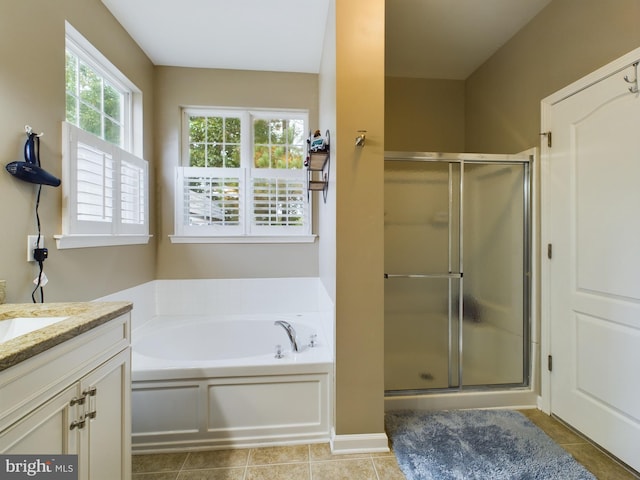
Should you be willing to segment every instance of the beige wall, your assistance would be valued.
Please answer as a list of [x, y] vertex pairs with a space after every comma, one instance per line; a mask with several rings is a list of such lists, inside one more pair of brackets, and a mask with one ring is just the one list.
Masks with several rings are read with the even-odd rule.
[[385, 150], [394, 151], [465, 152], [465, 82], [461, 80], [452, 80], [386, 77], [385, 84]]
[[259, 108], [301, 108], [309, 110], [310, 128], [315, 129], [318, 121], [318, 75], [304, 74], [168, 67], [156, 67], [155, 125], [155, 147], [158, 154], [159, 165], [158, 176], [159, 217], [157, 274], [159, 278], [227, 278], [313, 276], [318, 276], [318, 243], [294, 244], [172, 244], [169, 238], [174, 232], [174, 167], [179, 165], [181, 106], [221, 106]]
[[[144, 156], [150, 163], [153, 183], [153, 153], [151, 139], [151, 129], [153, 85], [153, 65], [115, 20], [99, 0], [42, 0], [20, 1], [2, 1], [0, 17], [0, 163], [2, 167], [0, 174], [0, 279], [7, 279], [7, 302], [30, 302], [38, 266], [26, 262], [26, 236], [37, 233], [35, 214], [36, 186], [17, 180], [5, 171], [4, 166], [11, 161], [23, 159], [24, 125], [29, 123], [35, 131], [44, 132], [41, 142], [41, 160], [44, 168], [57, 176], [61, 177], [61, 123], [65, 117], [65, 20], [67, 20], [135, 84], [142, 90], [144, 99]], [[49, 258], [44, 264], [49, 283], [45, 288], [45, 301], [88, 300], [153, 279], [155, 274], [155, 248], [153, 240], [150, 245], [138, 246], [57, 250], [52, 235], [61, 233], [61, 188], [43, 187], [39, 212]]]
[[[326, 289], [335, 304], [336, 293], [336, 179], [335, 156], [332, 162], [334, 167], [329, 169], [329, 186], [326, 203], [320, 203], [320, 193], [316, 194], [316, 198], [319, 239], [319, 275]], [[335, 0], [330, 0], [324, 39], [323, 50], [319, 79], [319, 125], [323, 132], [328, 129], [333, 139], [332, 146], [337, 145], [336, 140], [336, 13]]]
[[[335, 431], [339, 435], [377, 433], [384, 433], [383, 336], [384, 327], [383, 280], [383, 171], [384, 147], [384, 0], [336, 1], [336, 94], [337, 144], [335, 149], [336, 189], [336, 419]], [[366, 144], [363, 148], [355, 147], [355, 139], [360, 129], [367, 130]]]
[[554, 0], [540, 14], [467, 79], [466, 90], [467, 98], [466, 143], [467, 151], [501, 153], [514, 153], [539, 145], [540, 113], [540, 100], [640, 45], [640, 2], [636, 0]]

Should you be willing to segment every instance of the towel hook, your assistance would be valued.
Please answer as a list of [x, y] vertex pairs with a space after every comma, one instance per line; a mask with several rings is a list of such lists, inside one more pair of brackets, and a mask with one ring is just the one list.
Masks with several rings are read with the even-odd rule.
[[355, 145], [360, 147], [364, 147], [365, 143], [367, 130], [358, 130], [357, 132], [361, 134], [357, 136], [355, 140]]
[[633, 65], [635, 71], [634, 74], [634, 79], [629, 79], [628, 75], [624, 75], [624, 80], [628, 83], [633, 85], [627, 89], [631, 92], [635, 94], [639, 92], [638, 81], [638, 66], [639, 62], [635, 62]]
[[[27, 137], [29, 137], [33, 134], [33, 130], [31, 126], [29, 125], [25, 125], [25, 130]], [[42, 132], [39, 134], [34, 135], [37, 137], [41, 137], [45, 134]]]

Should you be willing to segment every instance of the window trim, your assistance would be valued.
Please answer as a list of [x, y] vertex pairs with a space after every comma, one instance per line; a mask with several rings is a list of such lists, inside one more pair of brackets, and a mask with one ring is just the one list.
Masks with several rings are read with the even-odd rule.
[[[223, 230], [218, 234], [212, 233], [213, 227], [199, 235], [192, 234], [192, 230], [182, 224], [185, 218], [178, 213], [184, 211], [184, 200], [179, 194], [174, 194], [174, 234], [168, 236], [173, 243], [313, 243], [318, 235], [313, 234], [313, 207], [312, 196], [307, 199], [306, 223], [305, 232], [283, 233], [283, 228], [273, 227], [273, 233], [265, 233], [263, 228], [259, 228], [257, 233], [251, 232], [255, 229], [250, 218], [253, 201], [248, 192], [241, 203], [247, 216], [242, 234], [225, 234]], [[308, 109], [270, 109], [227, 107], [183, 107], [181, 114], [180, 157], [174, 178], [176, 183], [175, 193], [186, 171], [198, 169], [222, 171], [226, 168], [204, 167], [189, 167], [189, 116], [236, 116], [241, 118], [241, 148], [244, 152], [253, 152], [254, 143], [253, 120], [258, 119], [267, 119], [281, 117], [304, 120], [304, 130], [309, 128]], [[260, 178], [259, 171], [273, 172], [278, 169], [255, 169], [251, 161], [252, 153], [241, 156], [241, 166], [239, 172], [240, 182], [250, 189], [253, 173], [258, 173], [254, 178]], [[283, 169], [284, 177], [290, 176], [292, 172], [300, 172], [301, 179], [306, 185], [306, 168], [298, 169]]]

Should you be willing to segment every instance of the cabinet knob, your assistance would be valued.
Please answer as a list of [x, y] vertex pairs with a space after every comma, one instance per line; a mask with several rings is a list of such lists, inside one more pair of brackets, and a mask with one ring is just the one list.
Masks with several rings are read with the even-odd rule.
[[85, 396], [83, 396], [79, 398], [77, 397], [73, 397], [70, 401], [70, 406], [81, 405], [83, 405], [85, 402]]

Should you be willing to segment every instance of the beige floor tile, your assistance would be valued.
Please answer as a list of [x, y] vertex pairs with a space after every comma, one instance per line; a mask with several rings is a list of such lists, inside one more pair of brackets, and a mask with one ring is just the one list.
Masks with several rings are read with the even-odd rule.
[[176, 480], [179, 472], [164, 472], [160, 473], [140, 473], [132, 475], [132, 480]]
[[563, 445], [563, 448], [573, 455], [576, 460], [584, 466], [600, 480], [636, 480], [638, 477], [628, 471], [619, 464], [603, 453], [591, 444], [579, 444]]
[[246, 466], [249, 453], [249, 449], [236, 449], [232, 450], [220, 450], [198, 451], [189, 453], [184, 465], [183, 469], [199, 469]]
[[311, 463], [312, 480], [377, 480], [377, 476], [371, 458], [363, 459], [351, 459], [314, 462]]
[[369, 458], [370, 454], [366, 453], [348, 454], [342, 454], [334, 455], [331, 451], [330, 444], [326, 443], [321, 444], [310, 444], [310, 457], [311, 461], [342, 460], [346, 459], [361, 458]]
[[521, 410], [521, 412], [533, 423], [539, 427], [550, 437], [557, 443], [564, 444], [587, 443], [587, 440], [576, 433], [554, 418], [537, 409]]
[[244, 480], [245, 467], [239, 468], [221, 468], [215, 469], [193, 470], [184, 470], [179, 473], [177, 480]]
[[309, 464], [305, 462], [303, 463], [283, 464], [256, 466], [251, 466], [247, 467], [245, 480], [311, 480]]
[[[133, 480], [364, 480], [405, 480], [392, 452], [388, 453], [332, 455], [329, 443], [250, 449], [200, 451], [188, 453], [171, 453], [133, 456]], [[640, 476], [634, 475], [556, 419], [536, 410], [521, 411], [571, 454], [600, 480], [639, 480]]]
[[393, 457], [395, 456], [393, 451], [390, 446], [389, 449], [390, 447], [389, 451], [385, 452], [373, 452], [369, 455], [372, 457]]
[[162, 472], [171, 471], [179, 471], [188, 455], [187, 453], [167, 453], [163, 454], [132, 455], [132, 472], [135, 473]]
[[405, 480], [405, 477], [399, 467], [395, 457], [389, 456], [379, 456], [372, 458], [379, 480]]
[[284, 463], [309, 462], [309, 445], [295, 445], [293, 446], [270, 447], [251, 449], [249, 456], [248, 465], [266, 465]]

